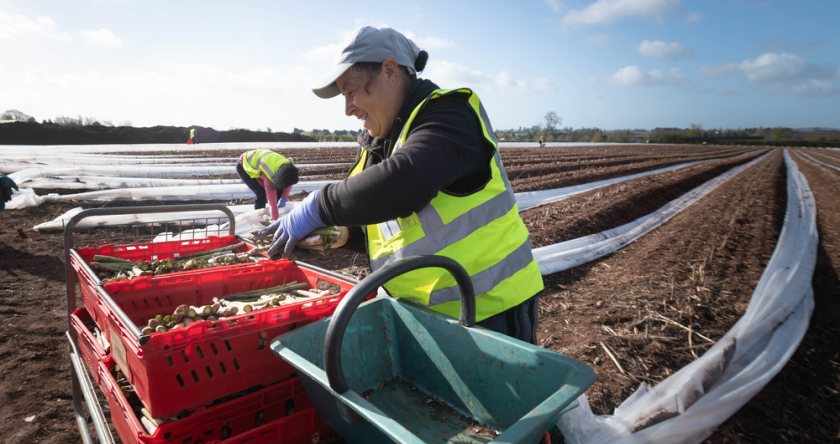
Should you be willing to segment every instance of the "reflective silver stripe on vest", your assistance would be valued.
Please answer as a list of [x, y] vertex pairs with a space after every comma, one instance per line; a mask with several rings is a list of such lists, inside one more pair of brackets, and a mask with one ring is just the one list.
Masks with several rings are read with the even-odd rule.
[[[509, 186], [506, 182], [506, 189], [486, 202], [469, 210], [445, 225], [440, 216], [430, 203], [417, 214], [422, 228], [425, 233], [424, 237], [390, 254], [371, 260], [371, 269], [374, 271], [391, 262], [402, 258], [414, 255], [433, 254], [466, 237], [478, 228], [482, 227], [507, 214], [516, 204], [515, 198]], [[500, 171], [502, 171], [500, 158], [497, 151], [493, 156]], [[380, 231], [385, 235], [382, 231], [383, 224], [379, 224]], [[395, 228], [391, 226], [389, 230]]]
[[498, 147], [498, 140], [494, 132], [490, 122], [489, 116], [487, 115], [482, 103], [479, 100], [479, 111], [481, 119], [486, 127], [487, 133], [492, 139], [496, 147]]
[[[477, 297], [487, 293], [494, 288], [501, 282], [527, 266], [533, 259], [530, 240], [526, 238], [525, 242], [512, 252], [502, 261], [472, 276], [471, 277]], [[431, 293], [428, 306], [434, 305], [460, 299], [460, 291], [459, 286], [455, 285], [450, 287], [435, 290]]]

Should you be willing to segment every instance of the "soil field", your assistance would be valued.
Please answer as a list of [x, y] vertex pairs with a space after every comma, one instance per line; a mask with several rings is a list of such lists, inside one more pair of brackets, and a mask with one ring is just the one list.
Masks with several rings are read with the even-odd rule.
[[[540, 345], [584, 361], [596, 371], [597, 381], [587, 393], [594, 412], [606, 415], [643, 382], [656, 383], [695, 359], [732, 326], [745, 309], [756, 284], [773, 251], [784, 218], [786, 174], [781, 151], [777, 150], [656, 230], [613, 255], [586, 265], [545, 277], [546, 289], [540, 301]], [[73, 417], [69, 364], [65, 335], [67, 324], [62, 233], [35, 233], [30, 227], [54, 218], [76, 205], [62, 203], [0, 213], [0, 336], [0, 442], [77, 442], [79, 437]], [[607, 187], [522, 213], [536, 246], [571, 239], [624, 223], [651, 211], [711, 178], [767, 151], [698, 146], [638, 146], [525, 149], [502, 150], [515, 192], [571, 185], [692, 160], [719, 158], [709, 163]], [[809, 329], [800, 347], [785, 368], [763, 391], [720, 427], [707, 442], [837, 442], [840, 438], [840, 352], [835, 342], [840, 333], [840, 271], [840, 202], [836, 197], [840, 184], [840, 173], [792, 153], [816, 196], [820, 239], [817, 267], [813, 281], [816, 305]], [[329, 257], [302, 252], [297, 259], [359, 278], [366, 276], [367, 258], [357, 249], [338, 249]], [[296, 162], [351, 163], [355, 150], [349, 149], [293, 150]], [[76, 238], [79, 245], [100, 245], [111, 241], [114, 229], [85, 232]], [[805, 150], [826, 163], [837, 155], [829, 150]], [[609, 348], [621, 366], [621, 370], [604, 350]], [[691, 327], [692, 336], [675, 324]], [[207, 151], [207, 156], [220, 157], [219, 152]], [[558, 169], [540, 168], [554, 163]]]

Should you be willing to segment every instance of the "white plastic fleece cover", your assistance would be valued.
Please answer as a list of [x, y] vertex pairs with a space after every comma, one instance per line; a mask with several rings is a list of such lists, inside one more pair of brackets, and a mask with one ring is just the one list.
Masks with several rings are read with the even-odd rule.
[[815, 266], [818, 240], [815, 201], [805, 178], [785, 150], [788, 198], [785, 220], [776, 249], [755, 289], [748, 307], [741, 319], [710, 349], [694, 362], [652, 387], [644, 383], [610, 415], [594, 416], [583, 394], [580, 406], [561, 417], [559, 425], [568, 443], [697, 443], [708, 437], [715, 429], [761, 390], [783, 367], [797, 348], [807, 329], [814, 305], [811, 281]]

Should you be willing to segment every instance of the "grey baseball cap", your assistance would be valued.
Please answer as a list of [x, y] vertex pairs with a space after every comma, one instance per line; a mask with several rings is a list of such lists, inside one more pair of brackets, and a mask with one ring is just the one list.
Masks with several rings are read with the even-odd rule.
[[377, 28], [369, 26], [364, 26], [342, 43], [344, 47], [337, 57], [333, 68], [330, 72], [319, 84], [324, 86], [312, 89], [319, 98], [331, 98], [341, 94], [335, 82], [345, 72], [354, 64], [360, 62], [382, 62], [388, 58], [393, 58], [397, 64], [406, 67], [413, 75], [416, 71], [414, 67], [420, 50], [416, 44], [399, 32], [390, 28]]

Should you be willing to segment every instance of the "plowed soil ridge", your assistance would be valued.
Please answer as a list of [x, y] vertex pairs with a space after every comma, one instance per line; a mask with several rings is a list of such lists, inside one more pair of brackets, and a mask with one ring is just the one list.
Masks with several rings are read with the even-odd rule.
[[[779, 151], [728, 182], [666, 224], [618, 252], [595, 263], [545, 277], [546, 290], [540, 304], [541, 322], [539, 337], [543, 345], [582, 360], [594, 368], [599, 380], [588, 394], [597, 413], [608, 413], [643, 381], [655, 383], [701, 354], [710, 344], [696, 334], [716, 340], [739, 318], [774, 248], [785, 207], [784, 168]], [[0, 311], [4, 316], [0, 329], [0, 442], [78, 443], [79, 435], [72, 414], [69, 362], [64, 332], [67, 328], [62, 235], [35, 233], [30, 227], [60, 215], [76, 204], [55, 203], [38, 207], [0, 213]], [[835, 197], [840, 186], [840, 174], [798, 158], [797, 162], [809, 181], [817, 199], [820, 245], [814, 284], [816, 307], [808, 333], [790, 363], [761, 393], [719, 429], [709, 442], [836, 442], [840, 433], [836, 413], [840, 408], [840, 359], [836, 339], [840, 333], [838, 268], [840, 264], [840, 201]], [[546, 238], [570, 224], [569, 237], [586, 225], [586, 219], [609, 221], [608, 211], [593, 196], [570, 209], [575, 215], [559, 213], [560, 222], [535, 218], [528, 224], [533, 236]], [[301, 252], [298, 259], [359, 278], [367, 275], [367, 258], [357, 237], [352, 247], [337, 250], [327, 257]], [[77, 244], [97, 246], [113, 240], [118, 231], [96, 230], [80, 233]], [[666, 200], [655, 196], [668, 191], [655, 183], [636, 182], [621, 193]], [[613, 351], [626, 373], [621, 373], [603, 351], [602, 342]], [[596, 157], [623, 154], [625, 149], [589, 151]], [[633, 146], [646, 149], [652, 159], [658, 157], [656, 148]], [[353, 160], [355, 149], [337, 150]], [[692, 328], [691, 342], [687, 332], [670, 321]], [[336, 162], [324, 151], [318, 161]], [[672, 180], [686, 180], [686, 174], [674, 174]], [[660, 147], [665, 154], [680, 150]]]
[[[753, 160], [756, 156], [749, 156], [709, 163], [625, 182], [599, 189], [552, 204], [542, 206], [523, 212], [522, 217], [531, 232], [532, 247], [541, 247], [592, 234], [630, 222], [655, 211], [666, 204], [709, 180], [737, 166]], [[535, 230], [530, 227], [548, 227], [555, 227], [555, 231], [545, 230]]]

